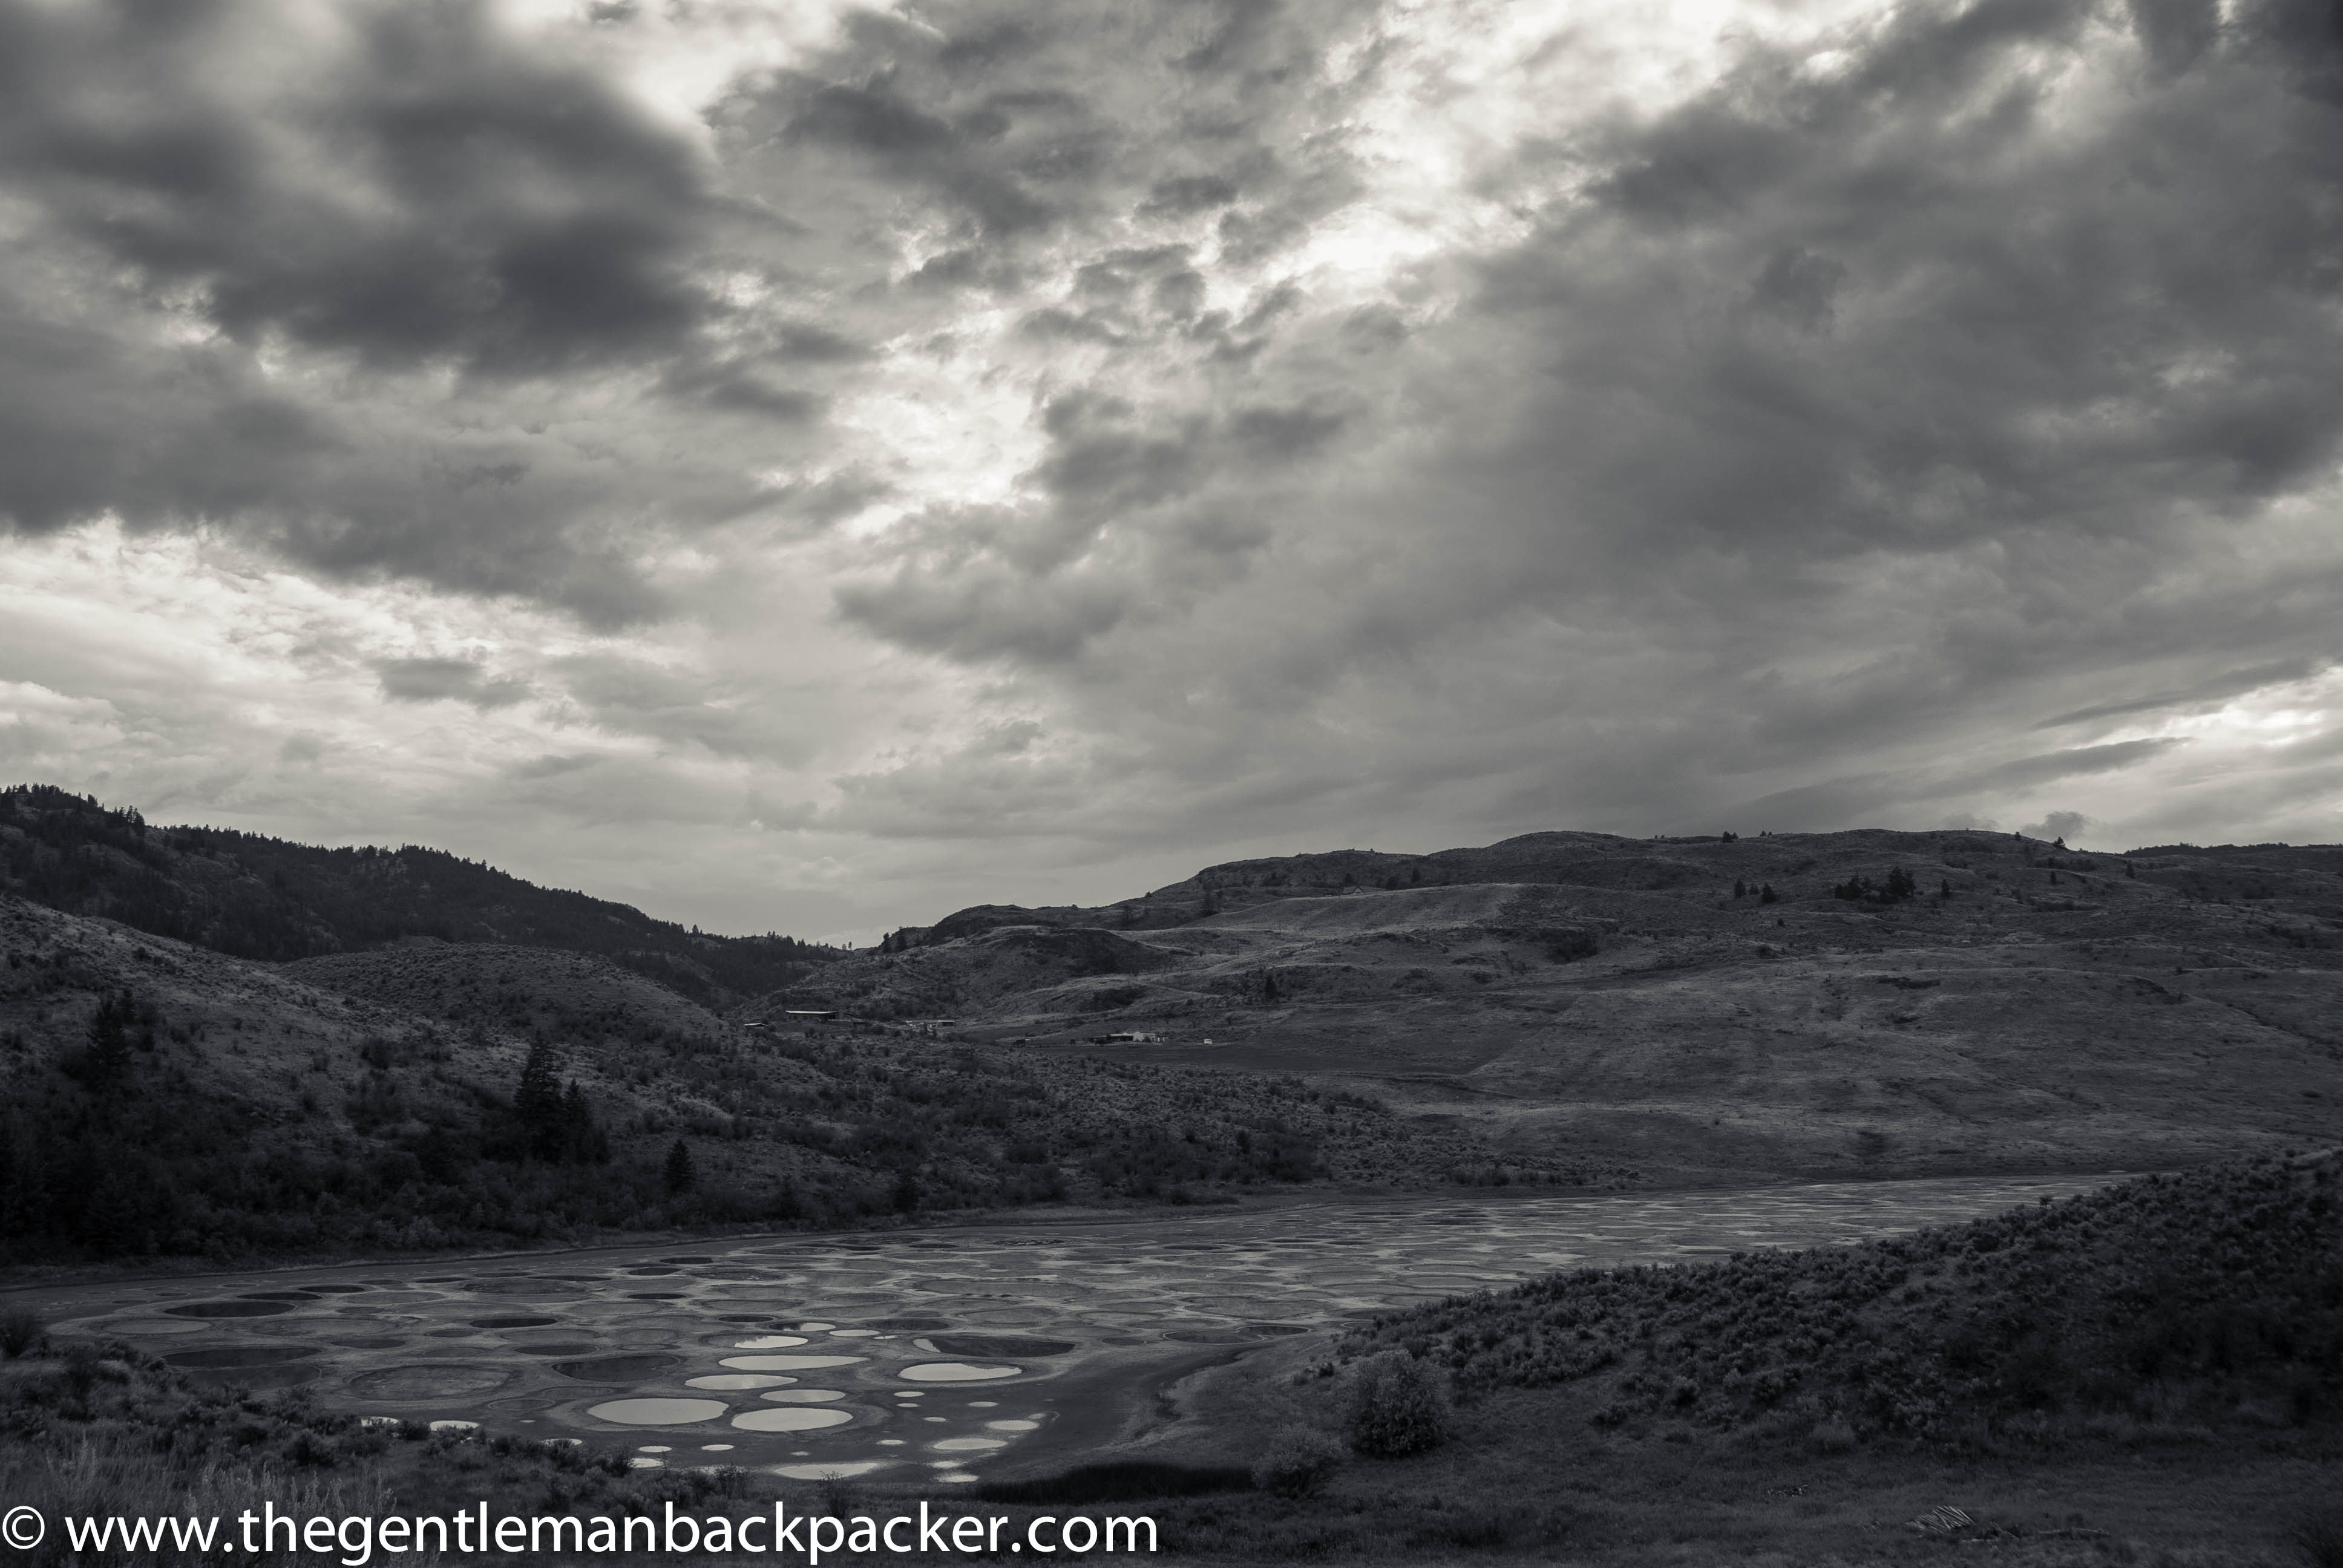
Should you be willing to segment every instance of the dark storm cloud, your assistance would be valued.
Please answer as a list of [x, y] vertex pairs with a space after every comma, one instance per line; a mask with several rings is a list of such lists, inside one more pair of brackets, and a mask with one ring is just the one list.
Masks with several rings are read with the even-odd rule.
[[[1239, 265], [1354, 194], [1360, 171], [1338, 156], [1302, 170], [1250, 119], [1223, 176], [1196, 160], [1204, 137], [1161, 137], [1146, 179], [1109, 156], [1091, 191], [1051, 190], [1053, 238], [1106, 191], [1127, 212], [1226, 212], [1210, 264], [1097, 245], [1026, 329], [1103, 358], [1097, 389], [1048, 404], [1032, 506], [917, 519], [890, 537], [895, 560], [840, 597], [848, 618], [899, 643], [963, 660], [1059, 671], [1082, 725], [1152, 747], [1175, 774], [1303, 770], [1373, 732], [1376, 769], [1480, 789], [1506, 822], [1665, 818], [1748, 796], [1747, 776], [1836, 777], [1795, 799], [1832, 813], [2117, 778], [2157, 765], [2155, 739], [2036, 758], [2009, 752], [2042, 713], [2117, 715], [2093, 690], [2209, 690], [2232, 670], [2305, 668], [2331, 641], [2332, 576], [2303, 541], [2235, 544], [2335, 476], [2343, 423], [2343, 103], [2326, 13], [2294, 1], [2247, 5], [2217, 27], [2203, 6], [1986, 1], [1896, 8], [1849, 32], [1834, 59], [1755, 45], [1714, 86], [1664, 114], [1530, 143], [1483, 184], [1561, 186], [1520, 242], [1478, 259], [1458, 308], [1431, 321], [1363, 307], [1330, 320], [1304, 286], [1242, 351], [1204, 351], [1207, 328], [1166, 308], [1154, 276]], [[886, 90], [923, 104], [962, 157], [997, 157], [956, 116], [1026, 64], [948, 68], [904, 45]], [[1253, 307], [1211, 323], [1232, 350]], [[971, 244], [1009, 243], [970, 217]]]
[[1241, 576], [1269, 534], [1247, 514], [1263, 504], [1262, 480], [1312, 459], [1343, 426], [1344, 413], [1332, 407], [1236, 407], [1218, 415], [1187, 410], [1158, 426], [1122, 398], [1081, 392], [1053, 400], [1041, 414], [1048, 455], [1026, 477], [1047, 500], [1031, 508], [935, 516], [915, 531], [921, 546], [888, 579], [849, 585], [837, 600], [848, 618], [899, 642], [966, 658], [1009, 658], [1040, 666], [1062, 666], [1081, 658], [1092, 641], [1130, 618], [1156, 618]]
[[1180, 217], [1252, 202], [1254, 218], [1285, 228], [1327, 206], [1342, 181], [1319, 166], [1346, 161], [1336, 138], [1282, 138], [1269, 127], [1302, 108], [1329, 34], [1359, 9], [1333, 4], [1261, 5], [1077, 4], [1053, 7], [1045, 24], [1017, 0], [962, 0], [923, 9], [918, 21], [866, 13], [849, 18], [842, 43], [821, 60], [745, 83], [710, 115], [736, 168], [747, 170], [783, 216], [820, 223], [828, 181], [876, 182], [953, 224], [960, 241], [914, 275], [924, 283], [976, 281], [993, 256], [1114, 216]]
[[689, 152], [591, 75], [529, 55], [501, 37], [478, 5], [387, 6], [348, 15], [356, 37], [275, 121], [254, 113], [223, 55], [256, 42], [245, 31], [281, 20], [231, 3], [160, 8], [119, 1], [65, 8], [11, 2], [0, 17], [0, 163], [84, 244], [159, 289], [195, 288], [210, 320], [240, 340], [274, 327], [298, 342], [391, 365], [445, 358], [480, 374], [538, 375], [584, 364], [666, 354], [710, 308], [681, 268], [708, 198]]
[[484, 709], [512, 706], [532, 695], [528, 683], [514, 678], [487, 678], [483, 666], [477, 660], [437, 658], [379, 659], [375, 665], [382, 694], [390, 700], [416, 702], [452, 699]]
[[551, 668], [587, 721], [612, 734], [643, 737], [669, 744], [693, 744], [719, 758], [759, 759], [793, 765], [804, 761], [813, 749], [810, 724], [790, 722], [774, 709], [767, 683], [712, 678], [702, 672], [668, 669], [615, 655], [576, 656], [556, 661]]
[[1893, 818], [1900, 808], [1996, 792], [2026, 793], [2062, 780], [2117, 772], [2149, 761], [2186, 743], [2178, 739], [2163, 738], [2085, 748], [2018, 759], [1989, 768], [1933, 777], [1916, 773], [1853, 775], [1777, 792], [1731, 809], [1728, 815], [1778, 830], [1822, 829], [1866, 825]]
[[[850, 362], [856, 346], [813, 322], [718, 344], [729, 318], [696, 279], [722, 206], [698, 156], [586, 66], [506, 35], [480, 5], [353, 5], [297, 21], [264, 0], [156, 7], [118, 0], [66, 7], [0, 0], [0, 181], [23, 221], [0, 290], [0, 519], [36, 534], [115, 512], [134, 530], [205, 523], [232, 526], [321, 576], [417, 578], [447, 589], [545, 600], [610, 627], [662, 611], [639, 559], [660, 528], [715, 523], [759, 505], [761, 486], [712, 450], [669, 444], [645, 463], [637, 432], [686, 414], [659, 397], [728, 410], [762, 427], [808, 424], [824, 402], [779, 371]], [[599, 429], [610, 379], [655, 370], [627, 428]]]

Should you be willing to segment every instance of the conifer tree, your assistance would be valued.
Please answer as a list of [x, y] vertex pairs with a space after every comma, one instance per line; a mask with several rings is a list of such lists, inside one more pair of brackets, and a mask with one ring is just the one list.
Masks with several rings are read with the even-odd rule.
[[663, 1178], [666, 1190], [670, 1196], [680, 1196], [692, 1191], [696, 1185], [696, 1172], [690, 1152], [685, 1141], [679, 1136], [669, 1151], [664, 1163]]
[[611, 1157], [608, 1136], [594, 1121], [588, 1102], [573, 1079], [563, 1091], [560, 1107], [562, 1144], [561, 1158], [565, 1163], [607, 1163]]
[[528, 1154], [553, 1161], [562, 1159], [565, 1138], [563, 1098], [555, 1054], [550, 1045], [540, 1040], [532, 1045], [524, 1064], [514, 1099], [514, 1113]]

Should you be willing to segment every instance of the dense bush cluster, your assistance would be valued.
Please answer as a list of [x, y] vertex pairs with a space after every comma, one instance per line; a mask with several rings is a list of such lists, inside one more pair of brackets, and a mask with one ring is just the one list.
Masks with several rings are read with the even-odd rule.
[[542, 1241], [575, 1242], [612, 1231], [727, 1225], [830, 1227], [949, 1210], [1058, 1201], [1214, 1202], [1241, 1189], [1332, 1178], [1421, 1185], [1462, 1181], [1592, 1181], [1621, 1172], [1496, 1163], [1469, 1136], [1420, 1126], [1365, 1099], [1312, 1091], [1295, 1079], [1116, 1063], [902, 1039], [853, 1029], [753, 1042], [670, 1036], [660, 1044], [564, 1051], [540, 1041], [518, 1068], [497, 1068], [488, 1035], [426, 1023], [325, 1045], [288, 1059], [283, 1097], [256, 1101], [213, 1072], [276, 1035], [176, 1022], [64, 956], [11, 953], [8, 981], [40, 1004], [51, 1035], [79, 1015], [87, 1043], [0, 1061], [10, 1093], [0, 1111], [0, 1262], [188, 1254], [218, 1263], [320, 1251], [393, 1251]]
[[1553, 1275], [1507, 1292], [1465, 1297], [1380, 1321], [1346, 1346], [1353, 1356], [1406, 1345], [1450, 1370], [1463, 1393], [1592, 1381], [1598, 1424], [1660, 1415], [1725, 1429], [1786, 1412], [1926, 1439], [1973, 1423], [2069, 1411], [2300, 1423], [2335, 1411], [2343, 1393], [2343, 1215], [2335, 1156], [2314, 1160], [2259, 1161], [2140, 1181], [1978, 1221], [1848, 1248], [1747, 1254], [1716, 1264]]
[[1397, 1458], [1424, 1452], [1439, 1445], [1448, 1435], [1451, 1412], [1448, 1372], [1443, 1368], [1403, 1351], [1393, 1350], [1371, 1355], [1353, 1368], [1345, 1429], [1352, 1446], [1361, 1453], [1381, 1458]]

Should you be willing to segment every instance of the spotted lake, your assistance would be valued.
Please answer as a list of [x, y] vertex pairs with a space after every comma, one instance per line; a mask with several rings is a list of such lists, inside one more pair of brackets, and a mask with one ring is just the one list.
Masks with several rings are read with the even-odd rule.
[[1240, 1211], [1155, 1211], [1120, 1219], [1022, 1216], [999, 1224], [813, 1237], [760, 1238], [404, 1265], [364, 1265], [9, 1292], [61, 1337], [123, 1337], [206, 1379], [264, 1389], [305, 1385], [317, 1403], [382, 1420], [452, 1423], [623, 1453], [637, 1466], [740, 1464], [808, 1480], [830, 1473], [964, 1484], [994, 1465], [1068, 1462], [1112, 1439], [1169, 1379], [1275, 1338], [1322, 1332], [1389, 1308], [1508, 1284], [1556, 1269], [1675, 1262], [1764, 1247], [1844, 1244], [2083, 1190], [2089, 1178], [2029, 1181], [1956, 1179], [1772, 1187], [1729, 1192], [1336, 1200]]

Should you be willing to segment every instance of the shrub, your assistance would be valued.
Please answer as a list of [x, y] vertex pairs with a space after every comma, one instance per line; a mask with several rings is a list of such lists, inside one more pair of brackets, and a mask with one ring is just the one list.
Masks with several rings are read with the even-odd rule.
[[2313, 1568], [2343, 1568], [2343, 1522], [2330, 1513], [2306, 1518], [2298, 1526], [2294, 1533], [2295, 1543], [2304, 1561]]
[[0, 1352], [12, 1359], [24, 1356], [42, 1341], [45, 1332], [44, 1324], [33, 1312], [19, 1309], [0, 1316]]
[[1341, 1465], [1345, 1455], [1342, 1443], [1313, 1427], [1297, 1423], [1282, 1428], [1272, 1435], [1266, 1449], [1253, 1463], [1251, 1473], [1254, 1487], [1285, 1498], [1301, 1499], [1313, 1495]]
[[1838, 1454], [1850, 1452], [1856, 1446], [1857, 1437], [1853, 1426], [1842, 1417], [1834, 1415], [1816, 1423], [1810, 1435], [1810, 1442], [1817, 1452]]
[[1439, 1369], [1403, 1351], [1388, 1351], [1361, 1362], [1353, 1372], [1347, 1434], [1353, 1449], [1375, 1457], [1400, 1457], [1436, 1447], [1448, 1435], [1450, 1403], [1446, 1375]]
[[1027, 1505], [1075, 1504], [1189, 1497], [1245, 1489], [1251, 1483], [1246, 1471], [1228, 1466], [1189, 1466], [1160, 1462], [1118, 1461], [1081, 1466], [1059, 1475], [1028, 1480], [979, 1484], [975, 1495], [985, 1501]]

